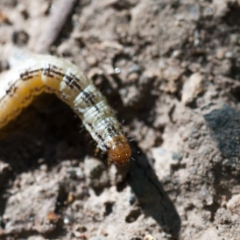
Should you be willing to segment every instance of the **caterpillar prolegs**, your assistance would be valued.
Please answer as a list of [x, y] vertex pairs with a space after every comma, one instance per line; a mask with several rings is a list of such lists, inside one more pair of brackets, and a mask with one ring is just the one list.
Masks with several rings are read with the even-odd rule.
[[131, 149], [118, 121], [113, 111], [107, 103], [106, 99], [94, 85], [91, 79], [87, 78], [78, 68], [77, 66], [68, 61], [53, 56], [45, 55], [36, 55], [8, 71], [0, 80], [0, 129], [4, 126], [18, 115], [24, 107], [28, 106], [32, 101], [34, 96], [38, 95], [43, 92], [53, 93], [64, 102], [68, 104], [77, 115], [82, 120], [83, 124], [97, 143], [98, 147], [103, 151], [108, 153], [108, 163], [112, 162], [118, 165], [124, 165], [128, 163], [131, 156]]

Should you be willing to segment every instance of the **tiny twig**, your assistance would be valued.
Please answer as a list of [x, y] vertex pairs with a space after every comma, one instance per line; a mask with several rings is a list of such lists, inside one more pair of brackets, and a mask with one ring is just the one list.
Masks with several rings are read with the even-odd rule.
[[35, 44], [34, 50], [35, 52], [42, 53], [48, 52], [50, 46], [51, 46], [58, 36], [61, 30], [73, 8], [76, 1], [76, 0], [61, 0], [57, 1], [50, 15], [48, 24], [44, 32], [42, 33], [40, 38], [36, 45]]

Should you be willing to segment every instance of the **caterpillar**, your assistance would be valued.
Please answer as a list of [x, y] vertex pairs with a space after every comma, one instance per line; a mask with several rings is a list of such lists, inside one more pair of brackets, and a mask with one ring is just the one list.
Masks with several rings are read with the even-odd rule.
[[20, 114], [21, 110], [29, 105], [35, 96], [43, 92], [55, 94], [60, 99], [71, 107], [71, 108], [82, 121], [83, 124], [93, 138], [97, 143], [97, 147], [108, 154], [108, 163], [113, 163], [118, 166], [125, 165], [129, 162], [131, 155], [131, 149], [118, 121], [117, 120], [114, 112], [107, 103], [106, 99], [94, 85], [91, 79], [87, 78], [78, 67], [67, 60], [48, 55], [35, 55], [27, 60], [6, 72], [0, 80], [0, 129], [7, 124], [18, 115]]

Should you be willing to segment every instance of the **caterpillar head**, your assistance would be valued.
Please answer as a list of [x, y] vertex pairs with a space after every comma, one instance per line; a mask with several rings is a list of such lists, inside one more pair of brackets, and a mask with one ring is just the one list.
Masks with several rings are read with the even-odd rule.
[[131, 157], [131, 149], [128, 143], [126, 142], [117, 142], [116, 144], [112, 145], [110, 149], [108, 151], [108, 164], [113, 163], [118, 166], [123, 166], [128, 164]]

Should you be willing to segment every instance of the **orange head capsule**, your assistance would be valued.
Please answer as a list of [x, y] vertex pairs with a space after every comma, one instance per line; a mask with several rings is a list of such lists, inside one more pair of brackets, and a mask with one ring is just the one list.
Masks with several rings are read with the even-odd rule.
[[117, 143], [110, 148], [108, 152], [108, 163], [110, 163], [112, 162], [118, 166], [122, 166], [128, 164], [131, 156], [131, 149], [128, 143], [124, 142], [121, 142]]

